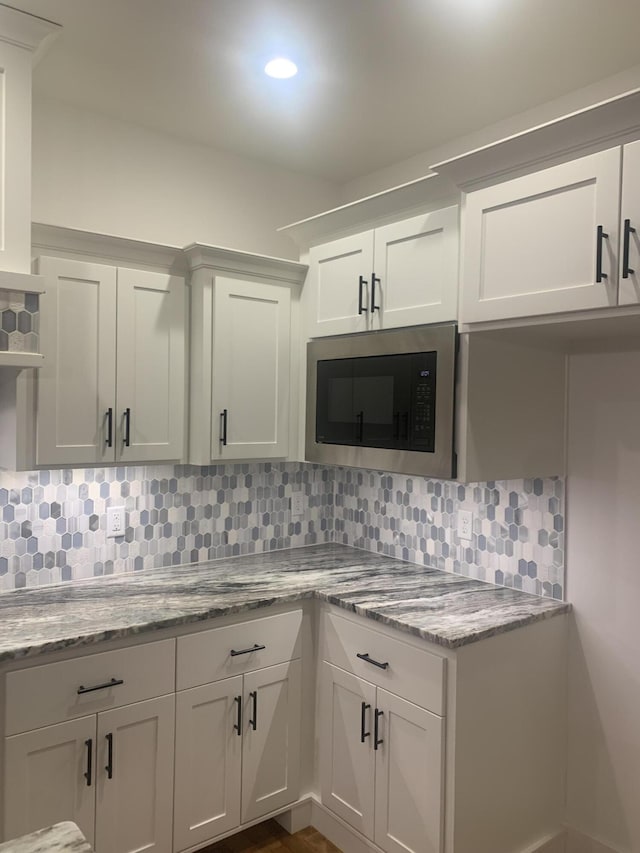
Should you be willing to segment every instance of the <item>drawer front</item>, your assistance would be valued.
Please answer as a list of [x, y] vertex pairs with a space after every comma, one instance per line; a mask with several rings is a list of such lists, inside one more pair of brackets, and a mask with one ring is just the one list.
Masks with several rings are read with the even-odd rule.
[[[325, 660], [422, 707], [440, 716], [445, 715], [445, 659], [397, 639], [331, 613], [324, 613], [322, 653]], [[383, 668], [375, 663], [388, 665]], [[370, 660], [358, 656], [367, 656]]]
[[291, 660], [300, 656], [302, 610], [243, 622], [180, 638], [177, 647], [177, 690], [186, 689]]
[[6, 734], [11, 735], [109, 709], [126, 705], [173, 692], [175, 683], [175, 640], [172, 639], [96, 654], [8, 673], [6, 685]]

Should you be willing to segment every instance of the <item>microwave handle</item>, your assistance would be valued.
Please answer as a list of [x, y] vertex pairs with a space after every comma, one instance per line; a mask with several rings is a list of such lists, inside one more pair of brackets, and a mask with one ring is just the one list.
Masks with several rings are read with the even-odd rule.
[[363, 442], [364, 432], [364, 411], [357, 412], [356, 418], [358, 429], [357, 436], [357, 440], [361, 443]]

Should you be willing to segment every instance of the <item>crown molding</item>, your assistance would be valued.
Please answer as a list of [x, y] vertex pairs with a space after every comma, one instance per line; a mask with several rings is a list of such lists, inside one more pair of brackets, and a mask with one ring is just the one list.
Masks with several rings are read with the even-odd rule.
[[449, 179], [436, 174], [430, 174], [420, 178], [282, 227], [276, 230], [289, 235], [302, 250], [338, 238], [361, 232], [367, 229], [397, 221], [415, 214], [459, 203], [460, 192]]
[[263, 278], [290, 284], [301, 285], [306, 277], [308, 266], [292, 260], [260, 255], [222, 247], [198, 243], [193, 243], [184, 248], [184, 252], [191, 272], [205, 268], [220, 273], [248, 274], [258, 278]]
[[33, 256], [50, 254], [81, 258], [113, 265], [129, 265], [183, 276], [189, 271], [181, 247], [158, 244], [111, 235], [40, 223], [33, 223], [31, 234]]
[[471, 151], [459, 156], [433, 165], [431, 169], [448, 178], [465, 192], [526, 174], [640, 138], [640, 89], [634, 89], [615, 97]]
[[34, 61], [38, 60], [54, 38], [61, 32], [61, 25], [43, 18], [24, 12], [6, 4], [0, 3], [0, 41], [31, 51], [34, 55]]

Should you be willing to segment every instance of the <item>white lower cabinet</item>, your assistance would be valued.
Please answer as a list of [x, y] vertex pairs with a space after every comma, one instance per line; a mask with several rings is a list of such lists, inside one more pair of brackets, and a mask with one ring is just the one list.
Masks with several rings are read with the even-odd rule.
[[174, 696], [169, 695], [8, 737], [5, 741], [5, 838], [13, 838], [63, 820], [74, 820], [98, 853], [132, 853], [138, 851], [171, 852], [174, 725]]
[[179, 851], [207, 841], [294, 802], [299, 797], [301, 696], [301, 661], [294, 660], [179, 692], [177, 699], [174, 851]]
[[444, 722], [442, 718], [340, 669], [325, 661], [322, 674], [321, 749], [320, 777], [322, 802], [353, 827], [388, 853], [439, 853], [442, 848], [442, 799]]

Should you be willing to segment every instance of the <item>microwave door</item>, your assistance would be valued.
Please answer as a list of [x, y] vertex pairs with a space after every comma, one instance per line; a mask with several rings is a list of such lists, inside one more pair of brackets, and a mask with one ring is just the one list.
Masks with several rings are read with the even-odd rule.
[[361, 446], [401, 449], [407, 446], [409, 435], [409, 398], [410, 386], [407, 357], [402, 355], [354, 358], [353, 395], [358, 442]]
[[316, 441], [320, 443], [352, 445], [358, 444], [359, 432], [354, 406], [353, 368], [351, 359], [319, 360], [317, 369]]

